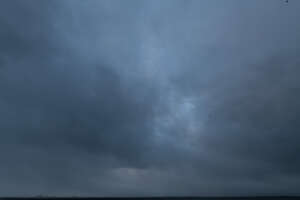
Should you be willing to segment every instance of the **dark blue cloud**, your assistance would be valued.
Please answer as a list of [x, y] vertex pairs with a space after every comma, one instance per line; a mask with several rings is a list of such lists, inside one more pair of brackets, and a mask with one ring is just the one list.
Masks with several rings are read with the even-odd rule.
[[300, 3], [291, 0], [288, 5], [278, 1], [204, 1], [75, 1], [34, 1], [9, 0], [0, 2], [0, 177], [0, 195], [86, 195], [90, 196], [167, 195], [226, 195], [295, 194], [299, 189], [300, 162], [297, 157], [299, 136], [297, 134], [299, 127], [298, 63], [299, 27], [297, 20]]

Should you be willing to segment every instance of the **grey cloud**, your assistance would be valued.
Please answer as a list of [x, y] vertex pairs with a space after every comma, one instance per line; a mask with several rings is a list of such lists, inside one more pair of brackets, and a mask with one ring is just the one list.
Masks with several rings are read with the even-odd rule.
[[299, 26], [297, 22], [299, 3], [292, 1], [287, 5], [279, 1], [192, 1], [42, 1], [14, 1], [1, 1], [0, 12], [0, 146], [0, 187], [0, 195], [34, 195], [38, 194], [57, 195], [119, 196], [154, 195], [216, 195], [295, 194], [299, 188], [298, 129], [298, 52], [298, 34]]

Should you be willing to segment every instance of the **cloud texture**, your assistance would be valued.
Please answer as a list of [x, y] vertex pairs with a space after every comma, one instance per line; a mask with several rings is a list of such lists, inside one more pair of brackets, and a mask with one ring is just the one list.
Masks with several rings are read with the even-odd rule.
[[227, 195], [292, 194], [299, 194], [300, 174], [299, 143], [300, 139], [299, 66], [300, 31], [299, 16], [300, 2], [291, 0], [288, 5], [284, 1], [258, 0], [245, 1], [231, 0], [222, 1], [174, 0], [85, 1], [75, 0], [2, 0], [0, 6], [0, 196], [49, 195], [92, 196]]

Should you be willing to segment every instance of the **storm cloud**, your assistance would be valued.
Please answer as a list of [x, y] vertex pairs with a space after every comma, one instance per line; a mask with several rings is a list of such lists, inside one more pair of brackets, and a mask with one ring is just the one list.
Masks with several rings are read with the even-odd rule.
[[298, 21], [300, 5], [299, 1], [255, 0], [248, 1], [228, 0], [224, 1], [172, 0], [85, 1], [75, 0], [2, 0], [0, 6], [0, 196], [30, 196], [34, 195], [83, 196], [236, 195], [299, 194], [300, 176], [299, 142], [300, 118], [299, 73], [300, 25]]

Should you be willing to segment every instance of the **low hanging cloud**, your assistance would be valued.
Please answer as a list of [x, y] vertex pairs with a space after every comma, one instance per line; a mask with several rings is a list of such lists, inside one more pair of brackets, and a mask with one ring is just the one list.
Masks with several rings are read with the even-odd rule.
[[300, 182], [300, 161], [297, 157], [299, 151], [298, 120], [299, 106], [298, 87], [299, 61], [298, 50], [300, 26], [297, 21], [300, 4], [296, 1], [291, 1], [287, 4], [281, 1], [193, 1], [86, 1], [68, 0], [58, 1], [9, 0], [0, 2], [0, 164], [0, 196], [52, 195], [65, 196], [96, 196], [221, 195], [298, 194]]

